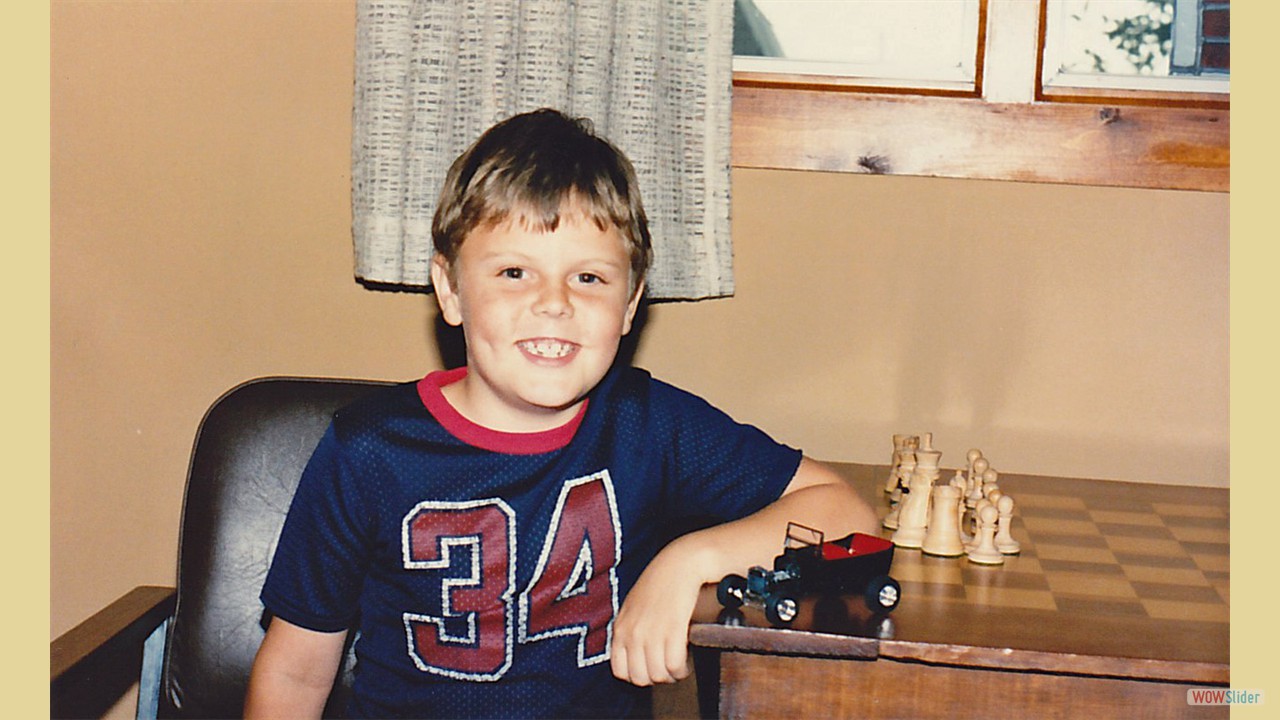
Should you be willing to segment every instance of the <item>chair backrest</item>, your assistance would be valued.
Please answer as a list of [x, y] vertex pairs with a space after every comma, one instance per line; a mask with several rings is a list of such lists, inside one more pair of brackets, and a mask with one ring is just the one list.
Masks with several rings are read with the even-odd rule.
[[[386, 382], [292, 378], [267, 378], [242, 384], [215, 401], [198, 430], [189, 469], [179, 547], [176, 609], [170, 627], [163, 674], [159, 714], [163, 717], [239, 717], [251, 666], [264, 634], [259, 594], [286, 514], [302, 471], [335, 411]], [[340, 704], [350, 689], [351, 643], [329, 706]]]

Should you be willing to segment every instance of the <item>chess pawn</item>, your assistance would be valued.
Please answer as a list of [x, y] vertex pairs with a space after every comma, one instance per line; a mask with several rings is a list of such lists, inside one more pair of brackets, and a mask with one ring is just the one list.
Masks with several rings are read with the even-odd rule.
[[921, 547], [923, 553], [931, 555], [947, 557], [957, 557], [964, 554], [964, 546], [961, 538], [956, 509], [963, 506], [960, 488], [949, 484], [934, 487], [932, 493], [932, 508], [926, 534]]
[[966, 497], [966, 505], [970, 508], [974, 508], [978, 500], [982, 498], [982, 493], [983, 475], [989, 467], [989, 463], [984, 457], [979, 457], [974, 462], [973, 468], [968, 478], [968, 493]]
[[993, 504], [998, 504], [1000, 498], [1004, 496], [1004, 494], [997, 484], [991, 484], [989, 485], [984, 485], [983, 496]]
[[980, 517], [982, 509], [988, 506], [992, 506], [991, 502], [985, 498], [981, 498], [977, 502], [976, 506], [970, 511], [968, 524], [973, 528], [972, 534], [969, 534], [969, 539], [966, 544], [966, 550], [972, 550], [977, 544], [980, 538]]
[[1004, 555], [997, 549], [994, 539], [997, 531], [998, 511], [995, 506], [988, 504], [982, 506], [978, 513], [978, 540], [975, 546], [968, 551], [968, 560], [977, 564], [990, 565], [1004, 564]]
[[999, 474], [995, 469], [988, 467], [983, 473], [981, 477], [982, 481], [982, 494], [985, 497], [989, 491], [987, 488], [998, 487], [998, 480]]
[[969, 450], [966, 456], [967, 464], [966, 471], [967, 469], [966, 477], [972, 478], [974, 475], [974, 464], [977, 459], [983, 457], [981, 450], [975, 448]]
[[996, 502], [998, 513], [997, 531], [994, 540], [995, 546], [1004, 555], [1015, 555], [1020, 553], [1020, 543], [1012, 537], [1011, 529], [1014, 506], [1013, 497], [1003, 494]]
[[923, 542], [929, 518], [931, 495], [931, 481], [927, 475], [916, 471], [911, 477], [908, 487], [901, 504], [898, 519], [898, 528], [891, 538], [896, 546], [909, 548], [920, 548]]

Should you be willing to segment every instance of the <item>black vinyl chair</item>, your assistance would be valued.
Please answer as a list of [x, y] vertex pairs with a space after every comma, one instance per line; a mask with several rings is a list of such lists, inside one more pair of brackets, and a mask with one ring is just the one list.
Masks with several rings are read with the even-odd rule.
[[[176, 588], [140, 587], [51, 643], [51, 709], [53, 717], [95, 717], [105, 712], [136, 679], [139, 683], [138, 717], [223, 718], [240, 716], [251, 665], [264, 633], [262, 608], [258, 598], [286, 513], [304, 467], [336, 410], [386, 382], [334, 379], [266, 378], [239, 385], [216, 401], [200, 424], [191, 458], [182, 515]], [[339, 707], [350, 687], [352, 656], [350, 646], [328, 706]]]

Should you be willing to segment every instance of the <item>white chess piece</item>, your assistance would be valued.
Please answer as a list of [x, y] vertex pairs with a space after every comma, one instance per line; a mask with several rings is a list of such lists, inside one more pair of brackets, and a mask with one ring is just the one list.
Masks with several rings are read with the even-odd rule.
[[919, 445], [919, 439], [915, 436], [909, 436], [899, 457], [897, 476], [894, 488], [891, 492], [890, 499], [895, 502], [901, 500], [903, 491], [907, 486], [916, 465], [915, 453]]
[[973, 466], [968, 479], [968, 493], [966, 497], [966, 505], [971, 508], [975, 507], [978, 501], [982, 496], [983, 475], [989, 467], [989, 463], [984, 457], [978, 457], [974, 462]]
[[895, 434], [892, 436], [893, 446], [889, 475], [884, 488], [884, 493], [891, 493], [897, 490], [900, 478], [899, 474], [903, 451], [905, 450], [908, 440], [911, 436], [904, 434]]
[[882, 521], [882, 526], [887, 529], [895, 531], [898, 527], [898, 523], [901, 507], [901, 498], [891, 501], [891, 509]]
[[1012, 537], [1011, 530], [1014, 502], [1011, 496], [1003, 495], [996, 502], [998, 513], [998, 526], [994, 541], [996, 547], [1003, 555], [1014, 555], [1020, 553], [1020, 543]]
[[931, 485], [940, 477], [940, 460], [942, 453], [930, 447], [931, 442], [926, 442], [926, 444], [915, 452], [916, 464], [915, 473], [925, 476]]
[[967, 463], [966, 471], [967, 471], [966, 477], [970, 478], [974, 477], [974, 464], [977, 459], [983, 457], [982, 451], [975, 448], [969, 450], [966, 457]]
[[995, 545], [994, 538], [997, 531], [998, 511], [996, 507], [986, 503], [978, 511], [978, 542], [968, 553], [968, 560], [977, 564], [990, 565], [998, 565], [1005, 563], [1004, 556]]
[[921, 548], [929, 519], [932, 480], [929, 476], [927, 470], [921, 471], [918, 466], [911, 478], [899, 510], [898, 527], [891, 538], [896, 546], [910, 548]]
[[988, 491], [987, 488], [993, 486], [998, 486], [999, 473], [993, 468], [988, 467], [982, 474], [982, 492], [985, 497]]
[[980, 515], [983, 508], [989, 506], [993, 506], [991, 502], [985, 498], [980, 498], [969, 514], [969, 524], [973, 530], [972, 534], [965, 532], [969, 539], [966, 543], [966, 551], [972, 550], [978, 544], [980, 537]]
[[957, 507], [964, 507], [961, 498], [961, 489], [951, 484], [935, 486], [932, 491], [932, 507], [927, 529], [921, 548], [924, 554], [947, 557], [957, 557], [964, 554], [964, 545], [961, 538], [957, 512]]
[[998, 504], [1000, 498], [1004, 496], [1004, 494], [997, 484], [991, 484], [989, 485], [984, 485], [983, 496], [993, 504]]
[[965, 523], [967, 507], [964, 501], [967, 485], [964, 475], [958, 469], [951, 481], [951, 485], [956, 488], [958, 499], [955, 507], [957, 531], [961, 539], [962, 544], [968, 544], [974, 539], [965, 529]]

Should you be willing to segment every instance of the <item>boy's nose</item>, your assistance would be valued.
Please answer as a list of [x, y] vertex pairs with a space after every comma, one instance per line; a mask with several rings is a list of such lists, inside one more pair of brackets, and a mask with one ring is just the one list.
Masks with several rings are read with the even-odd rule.
[[558, 317], [572, 317], [573, 309], [568, 288], [563, 283], [550, 282], [542, 286], [535, 301], [534, 310], [536, 314]]

